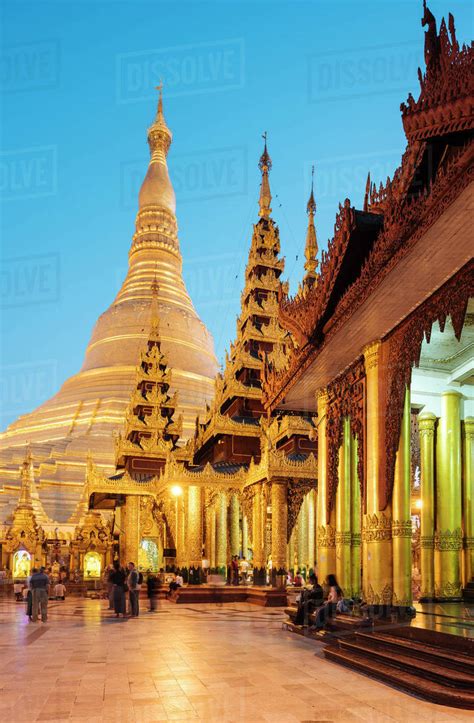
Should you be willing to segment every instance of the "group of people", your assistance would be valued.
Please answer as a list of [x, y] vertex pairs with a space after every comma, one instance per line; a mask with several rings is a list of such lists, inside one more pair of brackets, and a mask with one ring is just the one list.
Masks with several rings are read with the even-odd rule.
[[[109, 608], [114, 610], [116, 617], [124, 616], [139, 617], [139, 597], [141, 586], [143, 582], [143, 575], [138, 570], [133, 562], [129, 562], [126, 568], [123, 568], [118, 560], [115, 560], [108, 576], [108, 590]], [[128, 593], [128, 613], [126, 603], [127, 597], [126, 593]]]
[[[332, 617], [337, 613], [350, 612], [353, 602], [351, 599], [344, 597], [344, 593], [338, 583], [335, 574], [329, 574], [325, 580], [324, 587], [319, 584], [316, 574], [313, 571], [309, 576], [309, 582], [311, 587], [303, 589], [299, 597], [295, 623], [299, 625], [307, 626], [315, 630], [320, 630], [324, 627], [328, 619]], [[314, 620], [310, 626], [310, 616], [315, 613]]]
[[[33, 568], [31, 576], [27, 577], [25, 585], [21, 584], [20, 592], [15, 591], [17, 599], [23, 599], [26, 604], [26, 614], [31, 622], [37, 622], [40, 613], [43, 624], [47, 622], [48, 614], [48, 601], [50, 596], [51, 580], [44, 566], [39, 569]], [[66, 590], [64, 584], [60, 581], [54, 586], [54, 597], [57, 599], [65, 599]], [[18, 597], [19, 593], [21, 597]]]

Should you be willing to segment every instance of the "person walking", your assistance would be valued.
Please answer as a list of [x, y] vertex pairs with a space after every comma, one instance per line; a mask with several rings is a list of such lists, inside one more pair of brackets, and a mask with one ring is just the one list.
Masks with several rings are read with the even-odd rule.
[[49, 590], [50, 583], [48, 575], [45, 574], [45, 568], [41, 567], [39, 572], [36, 573], [31, 576], [30, 584], [32, 592], [32, 621], [37, 623], [38, 617], [39, 607], [41, 611], [41, 618], [43, 623], [47, 623], [47, 614]]
[[147, 580], [147, 592], [149, 600], [149, 612], [156, 612], [158, 595], [159, 595], [159, 589], [161, 585], [160, 579], [156, 576], [152, 574], [149, 574]]
[[121, 613], [124, 617], [126, 612], [125, 591], [126, 578], [127, 576], [125, 571], [121, 566], [119, 560], [115, 560], [113, 564], [113, 571], [111, 574], [110, 579], [113, 586], [113, 607], [117, 618]]
[[129, 562], [128, 567], [129, 573], [127, 578], [127, 582], [129, 593], [129, 615], [132, 617], [138, 617], [139, 613], [139, 603], [140, 581], [139, 573], [133, 562]]

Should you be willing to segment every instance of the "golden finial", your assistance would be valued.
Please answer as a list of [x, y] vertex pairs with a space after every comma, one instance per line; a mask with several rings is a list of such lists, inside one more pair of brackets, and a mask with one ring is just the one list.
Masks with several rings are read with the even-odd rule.
[[311, 193], [307, 204], [307, 211], [308, 215], [312, 214], [314, 217], [314, 215], [316, 211], [316, 205], [314, 197], [314, 172], [315, 168], [313, 164], [312, 169], [312, 170]]
[[265, 131], [262, 135], [264, 142], [264, 150], [261, 156], [258, 164], [262, 174], [262, 180], [260, 189], [259, 208], [259, 214], [261, 218], [269, 218], [271, 211], [271, 195], [268, 177], [268, 174], [272, 167], [272, 162], [267, 149], [267, 132]]
[[305, 263], [304, 267], [306, 272], [304, 279], [304, 284], [308, 286], [313, 284], [316, 279], [316, 270], [318, 266], [317, 256], [318, 248], [314, 218], [316, 210], [316, 203], [314, 197], [314, 165], [312, 165], [312, 172], [311, 193], [307, 204], [308, 224], [305, 249]]

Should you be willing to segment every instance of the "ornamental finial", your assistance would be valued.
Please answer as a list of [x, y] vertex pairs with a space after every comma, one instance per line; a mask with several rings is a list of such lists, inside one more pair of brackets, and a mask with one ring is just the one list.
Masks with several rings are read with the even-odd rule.
[[312, 167], [312, 179], [310, 196], [307, 204], [308, 224], [305, 249], [305, 263], [304, 267], [306, 272], [303, 283], [306, 287], [311, 286], [315, 283], [316, 277], [316, 271], [318, 264], [317, 258], [318, 248], [314, 218], [316, 210], [316, 203], [314, 197], [314, 164]]
[[264, 149], [259, 161], [259, 168], [262, 174], [262, 180], [260, 189], [259, 208], [259, 216], [262, 218], [269, 218], [271, 211], [271, 195], [268, 177], [268, 174], [272, 167], [272, 162], [267, 149], [267, 132], [265, 131], [262, 135], [264, 142]]

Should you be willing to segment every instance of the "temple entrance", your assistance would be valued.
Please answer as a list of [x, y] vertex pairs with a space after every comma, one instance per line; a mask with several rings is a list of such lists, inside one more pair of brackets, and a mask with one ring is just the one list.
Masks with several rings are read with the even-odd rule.
[[29, 576], [31, 572], [31, 556], [29, 552], [23, 549], [18, 551], [14, 553], [13, 558], [13, 578], [25, 578]]
[[84, 561], [84, 579], [97, 579], [101, 577], [102, 563], [101, 555], [95, 551], [91, 551], [85, 554]]
[[160, 568], [160, 554], [158, 545], [155, 540], [144, 538], [141, 541], [138, 553], [138, 566], [140, 570], [145, 571], [158, 572]]
[[422, 343], [419, 366], [412, 371], [411, 396], [412, 427], [411, 442], [411, 504], [413, 531], [412, 544], [412, 578], [414, 599], [460, 599], [462, 590], [473, 576], [473, 543], [474, 517], [470, 501], [472, 497], [472, 439], [474, 428], [474, 300], [470, 299], [460, 339], [456, 338], [451, 317], [443, 324], [436, 321], [432, 326], [429, 342], [425, 339]]

